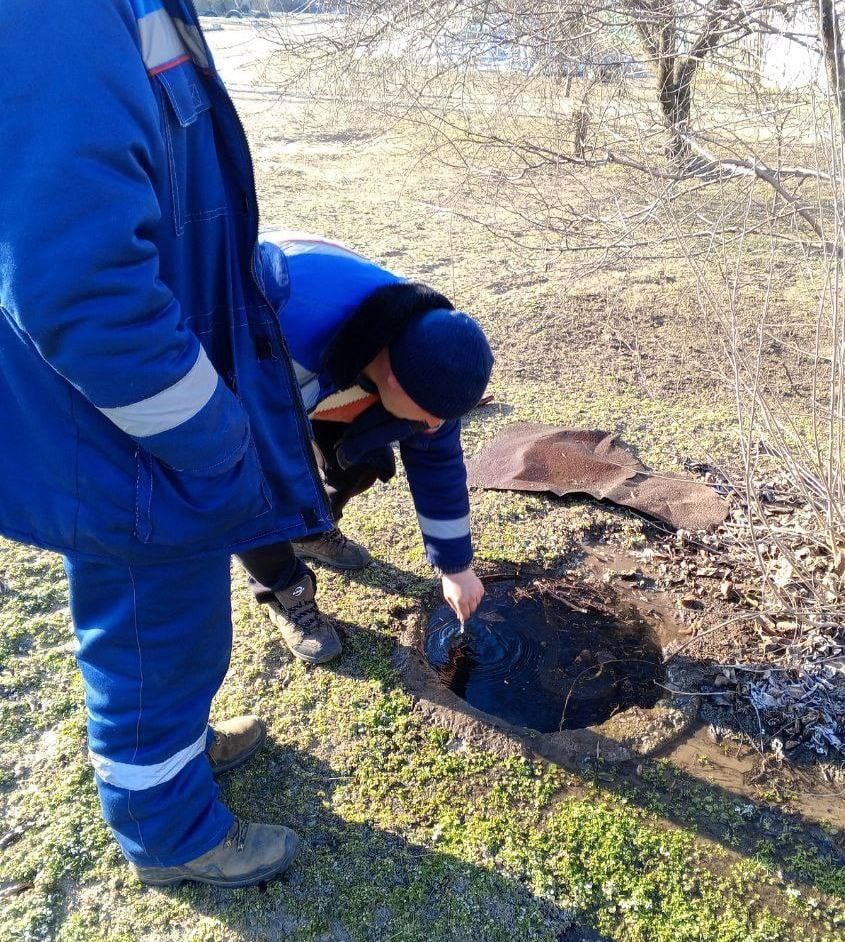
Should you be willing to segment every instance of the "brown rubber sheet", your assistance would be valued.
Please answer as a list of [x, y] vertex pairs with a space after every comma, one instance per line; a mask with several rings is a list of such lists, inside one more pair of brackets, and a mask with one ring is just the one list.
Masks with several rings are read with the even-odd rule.
[[653, 472], [640, 462], [629, 446], [612, 434], [599, 430], [566, 429], [534, 424], [518, 424], [506, 428], [467, 463], [470, 486], [485, 489], [550, 492], [558, 496], [583, 493], [634, 509], [662, 521], [675, 529], [698, 530], [710, 529], [725, 521], [729, 506], [708, 485], [682, 476]]

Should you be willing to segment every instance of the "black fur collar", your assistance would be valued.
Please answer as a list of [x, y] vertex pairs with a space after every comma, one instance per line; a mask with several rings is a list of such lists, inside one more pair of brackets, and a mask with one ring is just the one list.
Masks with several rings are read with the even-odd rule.
[[451, 310], [455, 308], [447, 298], [425, 285], [412, 282], [398, 282], [383, 286], [372, 292], [351, 314], [330, 340], [323, 355], [323, 366], [339, 390], [354, 384], [362, 371], [376, 356], [380, 350], [391, 343], [411, 321], [431, 310], [443, 308]]

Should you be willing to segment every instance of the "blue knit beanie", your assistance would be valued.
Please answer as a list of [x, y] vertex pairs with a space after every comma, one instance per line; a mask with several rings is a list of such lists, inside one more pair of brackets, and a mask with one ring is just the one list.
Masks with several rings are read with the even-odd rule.
[[400, 336], [389, 345], [389, 353], [391, 368], [401, 387], [414, 402], [428, 413], [440, 419], [457, 419], [472, 409], [481, 398], [489, 380], [494, 359], [488, 342], [478, 323], [466, 314], [458, 311], [441, 308], [429, 311], [412, 321]]

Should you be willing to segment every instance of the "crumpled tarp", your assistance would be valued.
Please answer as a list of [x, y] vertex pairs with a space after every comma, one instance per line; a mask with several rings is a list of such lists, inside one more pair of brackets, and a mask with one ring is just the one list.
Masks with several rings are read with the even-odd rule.
[[467, 463], [469, 486], [486, 489], [549, 492], [560, 496], [583, 493], [640, 511], [677, 529], [704, 530], [714, 528], [726, 519], [728, 506], [709, 485], [678, 475], [655, 473], [642, 464], [629, 447], [616, 436], [601, 430], [580, 430], [521, 423], [506, 428]]

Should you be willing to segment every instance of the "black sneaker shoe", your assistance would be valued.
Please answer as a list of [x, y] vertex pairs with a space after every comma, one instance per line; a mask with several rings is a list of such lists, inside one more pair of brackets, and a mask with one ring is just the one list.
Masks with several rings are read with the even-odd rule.
[[205, 883], [224, 888], [244, 887], [264, 882], [286, 870], [296, 855], [300, 841], [293, 831], [283, 826], [251, 823], [236, 818], [225, 839], [210, 851], [182, 865], [173, 867], [143, 867], [129, 864], [142, 883], [154, 886], [174, 886], [186, 881]]
[[314, 600], [316, 584], [313, 574], [308, 570], [300, 579], [286, 589], [275, 593], [276, 602], [269, 602], [269, 618], [279, 629], [283, 639], [294, 656], [303, 661], [315, 664], [328, 662], [338, 656], [342, 649], [340, 638], [329, 620], [321, 615]]
[[336, 526], [331, 529], [314, 537], [292, 541], [292, 545], [298, 557], [312, 559], [339, 570], [349, 571], [364, 568], [372, 563], [372, 558], [366, 548], [345, 537]]

